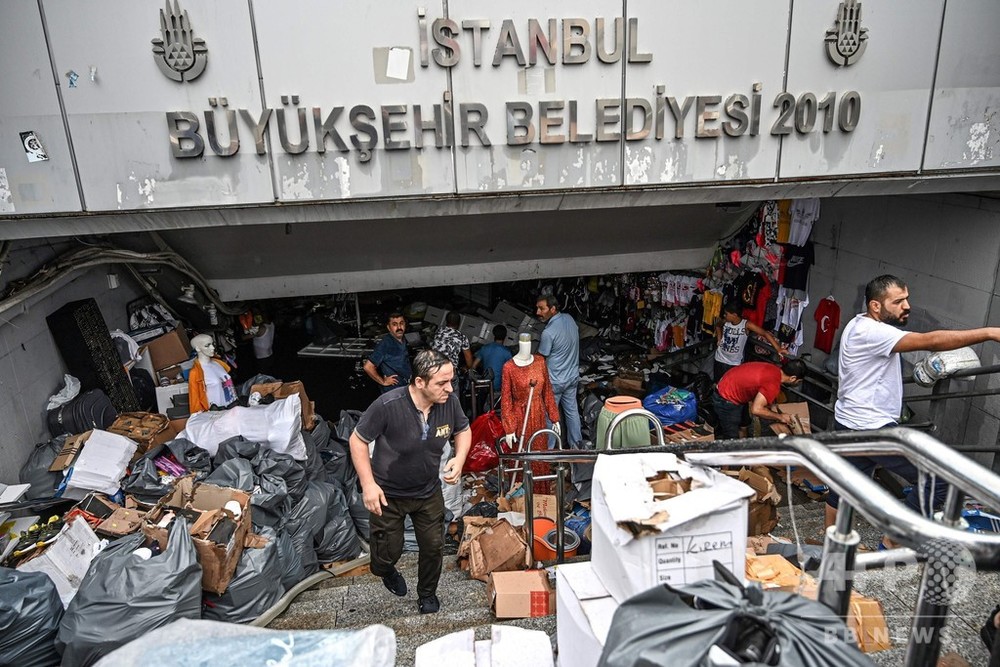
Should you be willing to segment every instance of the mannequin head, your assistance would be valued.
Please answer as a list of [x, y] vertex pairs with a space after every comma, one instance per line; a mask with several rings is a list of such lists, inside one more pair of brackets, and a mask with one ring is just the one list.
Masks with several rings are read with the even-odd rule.
[[518, 339], [518, 352], [513, 358], [514, 363], [520, 366], [525, 366], [531, 363], [533, 359], [531, 351], [532, 343], [530, 333], [520, 333]]
[[193, 337], [190, 342], [191, 348], [195, 351], [199, 358], [206, 357], [210, 358], [214, 356], [215, 352], [215, 346], [213, 338], [206, 334], [200, 334]]

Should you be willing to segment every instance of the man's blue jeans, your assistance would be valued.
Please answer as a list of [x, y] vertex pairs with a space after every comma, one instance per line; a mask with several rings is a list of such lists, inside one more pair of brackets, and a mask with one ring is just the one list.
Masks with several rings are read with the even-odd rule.
[[[565, 448], [579, 448], [582, 439], [581, 424], [578, 402], [578, 380], [565, 385], [553, 385], [554, 398], [561, 414], [561, 440]], [[555, 448], [555, 439], [550, 436], [549, 441], [549, 449]]]

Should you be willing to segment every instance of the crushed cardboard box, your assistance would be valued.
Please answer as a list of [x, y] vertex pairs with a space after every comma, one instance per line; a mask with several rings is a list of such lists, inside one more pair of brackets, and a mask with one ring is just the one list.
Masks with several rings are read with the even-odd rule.
[[[502, 498], [498, 499], [498, 507], [500, 512], [514, 512], [525, 513], [525, 495], [519, 482]], [[536, 494], [532, 494], [533, 500], [533, 518], [546, 517], [556, 521], [557, 506], [556, 497], [550, 494]]]
[[811, 425], [809, 411], [809, 404], [805, 402], [799, 402], [795, 403], [783, 403], [777, 406], [778, 411], [784, 414], [791, 414], [793, 417], [793, 423], [790, 427], [781, 423], [775, 423], [771, 424], [771, 429], [775, 434], [800, 435], [811, 433]]
[[301, 381], [292, 381], [290, 382], [277, 382], [252, 385], [251, 392], [259, 392], [262, 397], [273, 395], [275, 399], [282, 399], [295, 394], [299, 395], [301, 406], [301, 416], [303, 429], [311, 432], [315, 426], [315, 403], [309, 400], [305, 390], [304, 385]]
[[698, 424], [690, 422], [681, 423], [663, 427], [664, 433], [664, 440], [668, 443], [689, 443], [703, 441], [712, 441], [715, 439], [714, 430], [708, 423]]
[[774, 483], [770, 470], [764, 466], [755, 466], [751, 468], [742, 467], [737, 470], [722, 470], [724, 474], [737, 479], [754, 489], [755, 494], [750, 500], [748, 506], [748, 536], [768, 534], [777, 525], [779, 518], [777, 507], [781, 500], [781, 496]]
[[180, 431], [175, 430], [170, 421], [164, 414], [141, 412], [120, 413], [115, 421], [107, 430], [112, 433], [124, 436], [137, 443], [138, 447], [133, 457], [133, 462], [150, 450], [175, 438]]
[[[747, 554], [745, 575], [748, 580], [759, 582], [765, 590], [772, 590], [793, 593], [815, 600], [818, 594], [818, 585], [814, 578], [804, 573], [779, 554], [761, 555]], [[884, 650], [891, 648], [891, 642], [882, 607], [880, 602], [852, 591], [849, 606], [847, 624], [862, 651], [868, 653]]]
[[[165, 550], [168, 538], [168, 527], [157, 525], [168, 513], [182, 514], [189, 518], [189, 531], [196, 549], [202, 569], [202, 589], [221, 595], [230, 583], [240, 559], [251, 523], [250, 495], [240, 490], [196, 482], [193, 474], [176, 480], [168, 494], [164, 496], [144, 518], [142, 530], [145, 537], [157, 541]], [[241, 506], [241, 514], [235, 521], [235, 528], [223, 543], [213, 538], [213, 530], [225, 519], [232, 519], [223, 506], [233, 499]]]
[[548, 573], [544, 570], [529, 570], [525, 571], [492, 572], [489, 579], [488, 594], [492, 607], [497, 618], [526, 618], [547, 616], [555, 613], [556, 594], [548, 580]]
[[517, 570], [525, 566], [527, 555], [527, 544], [520, 531], [504, 519], [497, 519], [481, 517], [464, 517], [466, 530], [459, 548], [459, 563], [464, 557], [471, 578], [486, 582], [493, 572]]

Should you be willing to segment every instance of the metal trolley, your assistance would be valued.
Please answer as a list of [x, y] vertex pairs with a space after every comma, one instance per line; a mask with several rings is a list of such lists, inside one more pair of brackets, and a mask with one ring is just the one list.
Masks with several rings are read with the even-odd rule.
[[[851, 594], [853, 573], [903, 562], [933, 562], [933, 567], [924, 567], [904, 661], [907, 667], [934, 665], [940, 653], [941, 632], [948, 614], [949, 586], [961, 564], [953, 558], [934, 558], [929, 545], [949, 545], [974, 561], [977, 569], [1000, 571], [1000, 535], [968, 532], [958, 527], [966, 493], [992, 506], [1000, 508], [1000, 477], [927, 434], [902, 427], [868, 432], [838, 432], [813, 435], [665, 444], [657, 417], [644, 409], [631, 409], [616, 416], [607, 430], [605, 455], [637, 452], [668, 452], [683, 456], [689, 462], [710, 465], [795, 465], [809, 468], [841, 496], [835, 524], [826, 530], [819, 580], [818, 600], [846, 619]], [[950, 484], [940, 521], [934, 521], [907, 507], [842, 457], [846, 456], [887, 456], [904, 456], [922, 472], [938, 476]], [[502, 466], [523, 468], [527, 542], [533, 544], [533, 509], [531, 461], [546, 461], [555, 467], [557, 506], [557, 561], [564, 560], [563, 489], [568, 463], [592, 463], [599, 453], [585, 450], [507, 453], [497, 446]], [[654, 425], [659, 444], [637, 450], [613, 450], [612, 434], [625, 418], [644, 416]], [[856, 512], [904, 548], [858, 554], [859, 535], [852, 527]], [[529, 548], [528, 560], [534, 562]]]

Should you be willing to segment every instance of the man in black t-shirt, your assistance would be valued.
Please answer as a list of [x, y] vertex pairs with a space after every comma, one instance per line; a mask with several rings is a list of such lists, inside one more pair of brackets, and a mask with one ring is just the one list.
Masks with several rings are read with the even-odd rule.
[[[421, 613], [436, 613], [440, 606], [436, 591], [442, 568], [444, 504], [439, 475], [439, 463], [450, 438], [454, 438], [455, 454], [445, 465], [444, 481], [449, 484], [458, 483], [471, 443], [469, 422], [452, 391], [453, 365], [447, 357], [434, 350], [424, 350], [414, 358], [412, 384], [385, 393], [373, 402], [361, 418], [350, 438], [351, 455], [360, 481], [365, 506], [370, 512], [371, 572], [382, 579], [385, 587], [397, 596], [406, 596], [407, 583], [395, 566], [402, 553], [405, 517], [411, 517], [419, 549], [418, 574], [418, 606]], [[374, 443], [370, 460], [369, 443]]]

